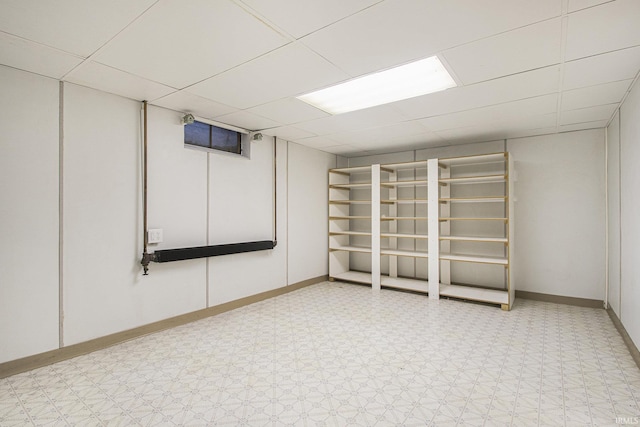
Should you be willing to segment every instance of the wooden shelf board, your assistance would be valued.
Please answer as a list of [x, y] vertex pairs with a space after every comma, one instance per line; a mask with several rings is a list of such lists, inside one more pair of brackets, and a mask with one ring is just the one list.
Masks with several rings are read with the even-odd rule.
[[379, 219], [384, 220], [426, 220], [429, 218], [425, 217], [382, 217]]
[[402, 181], [382, 182], [380, 186], [389, 187], [412, 186], [427, 186], [427, 181], [426, 179], [424, 180], [412, 180]]
[[344, 281], [361, 283], [370, 284], [372, 283], [372, 278], [371, 273], [366, 273], [354, 271], [348, 271], [343, 273], [335, 274], [330, 275], [330, 277], [338, 280]]
[[384, 275], [381, 278], [381, 286], [389, 287], [394, 288], [421, 292], [428, 293], [429, 284], [428, 280], [414, 279], [403, 278], [395, 277], [391, 277]]
[[440, 259], [443, 260], [456, 261], [478, 263], [490, 264], [503, 265], [508, 265], [508, 259], [499, 257], [491, 257], [476, 255], [468, 255], [458, 254], [444, 253], [440, 252]]
[[371, 217], [369, 216], [333, 216], [329, 217], [329, 220], [343, 220], [362, 219], [371, 219]]
[[330, 190], [331, 189], [346, 189], [363, 188], [367, 188], [371, 187], [372, 183], [355, 183], [353, 184], [333, 184], [329, 185]]
[[356, 252], [367, 253], [371, 253], [371, 248], [355, 246], [349, 246], [345, 245], [345, 246], [330, 247], [329, 250], [332, 251], [339, 251]]
[[504, 182], [507, 177], [505, 174], [498, 174], [496, 175], [472, 176], [468, 177], [452, 178], [443, 178], [439, 179], [439, 183], [453, 184], [476, 183], [495, 183]]
[[440, 284], [439, 291], [440, 295], [443, 296], [458, 298], [470, 300], [498, 304], [509, 304], [509, 295], [507, 290], [499, 290], [479, 288], [467, 286], [455, 285]]
[[409, 251], [405, 251], [393, 249], [381, 249], [381, 255], [398, 256], [418, 258], [428, 258], [428, 253], [423, 252]]
[[412, 234], [392, 233], [381, 233], [380, 236], [386, 238], [407, 238], [424, 239], [428, 239], [427, 235]]
[[352, 173], [367, 172], [371, 171], [371, 166], [359, 166], [361, 167], [356, 167], [338, 168], [330, 169], [329, 172], [338, 173], [345, 173], [349, 174]]
[[447, 221], [508, 221], [508, 218], [488, 218], [476, 217], [472, 218], [452, 217], [440, 217], [439, 220], [440, 222]]
[[466, 198], [440, 198], [439, 200], [440, 202], [459, 203], [477, 203], [500, 202], [505, 202], [506, 197], [502, 196], [500, 197], [488, 197]]
[[421, 203], [427, 203], [427, 199], [400, 199], [392, 200], [386, 199], [388, 200], [384, 200], [380, 201], [383, 203], [394, 204], [402, 204]]
[[500, 243], [506, 243], [508, 242], [507, 238], [501, 237], [483, 237], [477, 236], [479, 237], [471, 236], [445, 236], [441, 235], [439, 240], [463, 241], [491, 242]]
[[329, 204], [343, 205], [354, 204], [371, 204], [371, 200], [331, 200], [330, 199]]
[[426, 160], [422, 161], [418, 161], [400, 163], [386, 164], [380, 166], [395, 171], [405, 169], [417, 169], [421, 168], [423, 169], [427, 167], [427, 161]]
[[465, 156], [446, 158], [442, 158], [438, 159], [439, 162], [448, 165], [476, 164], [477, 163], [488, 163], [505, 161], [507, 157], [507, 153], [503, 152], [496, 153], [477, 155]]
[[336, 232], [331, 232], [328, 234], [333, 235], [341, 235], [360, 236], [370, 236], [373, 234], [369, 232], [345, 231], [338, 231]]

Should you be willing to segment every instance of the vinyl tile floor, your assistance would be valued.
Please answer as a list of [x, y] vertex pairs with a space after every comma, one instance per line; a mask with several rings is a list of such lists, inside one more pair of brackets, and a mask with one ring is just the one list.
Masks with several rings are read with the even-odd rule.
[[606, 311], [520, 299], [509, 313], [497, 307], [450, 300], [430, 301], [426, 296], [389, 290], [377, 292], [359, 285], [325, 282], [206, 319], [147, 336], [63, 362], [0, 380], [0, 425], [157, 426], [347, 426], [572, 426], [637, 424], [640, 413], [640, 373]]

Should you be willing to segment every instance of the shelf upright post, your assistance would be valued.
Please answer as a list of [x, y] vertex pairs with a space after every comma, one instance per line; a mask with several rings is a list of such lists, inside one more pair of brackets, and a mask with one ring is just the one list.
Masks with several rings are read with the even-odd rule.
[[381, 191], [380, 179], [381, 175], [380, 164], [375, 164], [371, 166], [371, 268], [372, 290], [380, 290], [381, 286], [381, 276], [380, 266], [381, 250], [380, 241]]
[[428, 265], [429, 299], [439, 299], [439, 283], [440, 285], [439, 258], [439, 170], [438, 159], [429, 159], [427, 162], [427, 192], [428, 241]]
[[[440, 264], [440, 282], [443, 284], [451, 284], [451, 262], [448, 260], [442, 260]], [[439, 204], [439, 208], [440, 216], [447, 218], [451, 217], [451, 203]], [[447, 236], [451, 235], [451, 221], [444, 221], [439, 226], [440, 235]], [[446, 254], [451, 252], [451, 240], [443, 240], [440, 244], [439, 249]], [[440, 197], [445, 198], [451, 198], [451, 186], [448, 185], [440, 188]], [[449, 166], [448, 168], [440, 170], [440, 177], [444, 179], [451, 178], [451, 167]]]

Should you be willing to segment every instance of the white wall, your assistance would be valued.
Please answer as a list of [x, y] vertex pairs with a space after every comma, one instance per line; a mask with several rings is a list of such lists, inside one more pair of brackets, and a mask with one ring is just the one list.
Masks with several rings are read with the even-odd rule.
[[59, 168], [58, 81], [0, 66], [0, 115], [2, 124], [0, 128], [0, 363], [58, 347], [58, 307], [59, 303], [58, 256], [59, 213], [58, 206]]
[[[273, 137], [265, 136], [262, 141], [252, 142], [251, 153], [251, 160], [243, 157], [220, 154], [210, 154], [210, 221], [209, 244], [222, 244], [273, 239]], [[209, 305], [215, 305], [274, 289], [286, 286], [287, 220], [286, 206], [287, 186], [287, 143], [279, 140], [277, 150], [277, 190], [279, 211], [278, 224], [278, 244], [273, 250], [229, 255], [209, 258]]]
[[[327, 169], [335, 166], [336, 156], [278, 140], [278, 245], [274, 250], [163, 264], [151, 263], [149, 276], [143, 276], [140, 261], [142, 252], [141, 103], [72, 84], [64, 84], [62, 159], [59, 159], [59, 82], [0, 66], [0, 83], [3, 93], [0, 109], [4, 123], [0, 131], [0, 211], [2, 215], [0, 249], [0, 363], [32, 355], [63, 346], [74, 344], [327, 274]], [[184, 148], [180, 113], [149, 106], [149, 227], [164, 230], [164, 243], [150, 246], [148, 250], [272, 239], [273, 213], [273, 138], [268, 137], [252, 146], [251, 159]], [[304, 203], [288, 203], [287, 189], [292, 186], [295, 197]], [[295, 235], [289, 252], [288, 217]], [[62, 280], [59, 284], [58, 249], [61, 244]], [[59, 235], [59, 208], [62, 212], [62, 240]], [[63, 192], [59, 192], [58, 176], [61, 171]], [[62, 313], [58, 290], [62, 289]]]
[[[204, 260], [184, 261], [180, 265], [152, 264], [150, 276], [141, 276], [139, 260], [143, 249], [142, 243], [140, 103], [71, 84], [65, 84], [63, 188], [63, 274], [64, 344], [69, 345], [128, 329], [205, 307], [205, 289], [206, 264]], [[183, 148], [181, 127], [166, 110], [149, 108], [149, 226], [164, 228], [165, 243], [159, 247], [195, 246], [204, 244], [206, 227], [206, 158]]]
[[621, 286], [620, 273], [621, 269], [620, 258], [621, 233], [620, 224], [620, 127], [619, 125], [620, 115], [618, 111], [607, 129], [607, 192], [608, 236], [608, 303], [620, 319], [620, 308]]
[[620, 161], [621, 239], [621, 293], [620, 319], [636, 346], [640, 347], [640, 202], [640, 84], [636, 82], [620, 110]]
[[291, 284], [311, 278], [328, 274], [328, 169], [336, 167], [336, 156], [290, 142], [288, 150], [288, 234], [289, 238], [288, 257], [288, 283]]
[[514, 155], [517, 178], [515, 186], [516, 196], [515, 206], [516, 260], [516, 289], [549, 294], [600, 300], [604, 300], [605, 278], [605, 208], [605, 142], [603, 129], [507, 140], [508, 151]]

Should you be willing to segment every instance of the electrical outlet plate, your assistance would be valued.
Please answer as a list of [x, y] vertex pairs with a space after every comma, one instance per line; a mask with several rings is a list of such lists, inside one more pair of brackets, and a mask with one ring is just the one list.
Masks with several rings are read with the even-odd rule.
[[161, 229], [149, 229], [148, 232], [148, 243], [151, 244], [161, 243], [163, 240], [163, 230]]

